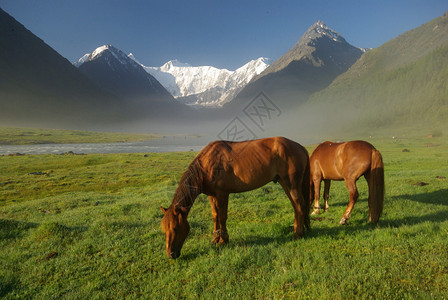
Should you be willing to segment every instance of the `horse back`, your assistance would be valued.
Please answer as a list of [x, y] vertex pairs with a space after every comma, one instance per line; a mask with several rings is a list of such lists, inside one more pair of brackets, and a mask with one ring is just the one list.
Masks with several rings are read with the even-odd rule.
[[202, 150], [198, 156], [209, 185], [214, 186], [216, 183], [224, 189], [223, 185], [236, 187], [235, 191], [249, 190], [263, 185], [272, 180], [281, 173], [294, 172], [303, 173], [309, 162], [308, 153], [304, 147], [297, 143], [288, 139], [281, 137], [275, 137], [241, 142], [217, 141], [211, 143]]
[[336, 143], [327, 141], [320, 144], [313, 152], [310, 158], [311, 174], [315, 176], [320, 176], [324, 179], [337, 180], [342, 180], [350, 176], [359, 177], [370, 169], [372, 149], [376, 149], [369, 143], [364, 141], [353, 141], [341, 143]]

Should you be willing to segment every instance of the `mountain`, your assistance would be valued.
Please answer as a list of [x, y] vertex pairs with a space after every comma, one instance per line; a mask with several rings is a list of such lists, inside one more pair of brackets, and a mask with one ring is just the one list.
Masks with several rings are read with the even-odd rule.
[[346, 72], [335, 79], [333, 83], [325, 89], [313, 95], [303, 110], [303, 115], [326, 115], [317, 122], [324, 128], [335, 130], [339, 130], [348, 128], [370, 132], [375, 129], [387, 128], [427, 130], [428, 131], [437, 130], [446, 131], [448, 124], [448, 12], [442, 16], [405, 33], [366, 53]]
[[64, 58], [4, 11], [0, 9], [0, 125], [6, 126], [36, 126], [82, 128], [86, 128], [92, 124], [114, 122], [121, 118], [119, 107], [120, 99], [100, 89], [74, 67], [69, 61]]
[[[260, 58], [251, 61], [234, 71], [230, 71], [226, 69], [220, 69], [210, 66], [204, 66], [194, 67], [188, 64], [173, 60], [166, 63], [160, 67], [148, 67], [142, 65], [145, 70], [156, 78], [179, 102], [194, 106], [204, 107], [219, 107], [230, 100], [255, 76], [262, 72], [269, 64], [269, 60], [265, 58]], [[138, 62], [132, 55], [129, 56]]]
[[328, 86], [334, 78], [343, 73], [364, 53], [364, 50], [355, 47], [347, 43], [345, 39], [338, 33], [328, 27], [321, 21], [316, 21], [302, 36], [294, 46], [257, 76], [228, 104], [226, 108], [234, 111], [242, 108], [258, 94], [262, 91], [281, 107], [285, 109], [299, 105], [306, 101], [311, 94]]
[[174, 98], [170, 94], [153, 76], [149, 74], [137, 63], [120, 50], [110, 45], [104, 45], [96, 49], [88, 55], [84, 55], [77, 63], [79, 70], [87, 76], [91, 80], [104, 89], [128, 101], [139, 103], [158, 102], [175, 102]]

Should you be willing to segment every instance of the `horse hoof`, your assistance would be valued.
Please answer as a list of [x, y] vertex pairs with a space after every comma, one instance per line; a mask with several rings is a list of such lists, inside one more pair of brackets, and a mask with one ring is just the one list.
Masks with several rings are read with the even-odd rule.
[[347, 220], [344, 218], [343, 217], [339, 223], [341, 225], [347, 225]]
[[222, 245], [227, 244], [229, 240], [227, 239], [225, 239], [221, 237], [217, 243], [217, 245]]
[[305, 235], [302, 233], [294, 233], [293, 238], [293, 240], [295, 240], [303, 237]]
[[319, 209], [317, 209], [313, 210], [314, 211], [310, 214], [315, 215], [320, 213]]

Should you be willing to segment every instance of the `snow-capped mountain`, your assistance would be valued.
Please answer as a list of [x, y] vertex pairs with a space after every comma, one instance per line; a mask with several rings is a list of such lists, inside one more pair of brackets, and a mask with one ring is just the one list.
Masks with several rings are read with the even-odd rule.
[[136, 62], [120, 50], [110, 45], [104, 45], [95, 49], [92, 53], [84, 55], [76, 64], [79, 70], [85, 74], [88, 78], [104, 89], [126, 100], [150, 102], [159, 101], [167, 101], [175, 102], [173, 98], [167, 90], [151, 75], [144, 70], [141, 65]]
[[[150, 67], [142, 65], [145, 70], [153, 76], [179, 101], [183, 103], [195, 106], [214, 106], [218, 107], [229, 101], [255, 76], [259, 74], [269, 66], [270, 61], [266, 58], [259, 58], [249, 62], [236, 70], [232, 71], [225, 69], [220, 69], [210, 66], [200, 66], [196, 67], [176, 60], [169, 61], [160, 67]], [[138, 62], [132, 54], [128, 56]]]

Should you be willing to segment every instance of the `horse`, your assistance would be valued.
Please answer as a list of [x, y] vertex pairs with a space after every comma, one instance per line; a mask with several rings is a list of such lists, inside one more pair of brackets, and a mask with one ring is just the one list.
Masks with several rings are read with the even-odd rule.
[[324, 180], [324, 193], [325, 211], [329, 210], [328, 202], [331, 180], [344, 181], [349, 192], [349, 203], [342, 216], [340, 224], [345, 225], [350, 217], [354, 206], [358, 198], [359, 194], [356, 185], [357, 180], [362, 176], [364, 176], [368, 184], [369, 195], [368, 199], [369, 211], [369, 221], [375, 224], [378, 222], [382, 212], [384, 199], [384, 167], [381, 154], [374, 146], [367, 142], [363, 141], [353, 141], [341, 143], [336, 143], [327, 141], [320, 144], [312, 153], [310, 157], [311, 187], [310, 196], [310, 206], [314, 197], [314, 208], [312, 214], [318, 214], [320, 210], [319, 202], [321, 181]]
[[229, 243], [229, 237], [226, 226], [229, 194], [249, 191], [263, 186], [272, 181], [280, 184], [290, 200], [294, 210], [295, 219], [294, 224], [294, 238], [302, 237], [305, 229], [310, 229], [310, 205], [309, 200], [310, 186], [309, 156], [307, 150], [299, 144], [283, 137], [267, 138], [240, 142], [228, 141], [214, 141], [204, 147], [192, 161], [182, 176], [175, 192], [171, 205], [167, 208], [160, 207], [164, 215], [161, 222], [161, 226], [166, 235], [166, 256], [174, 259], [180, 256], [181, 249], [190, 230], [190, 226], [187, 220], [188, 214], [198, 195], [202, 193], [208, 196], [211, 206], [213, 221], [213, 236], [212, 243], [219, 244]]

